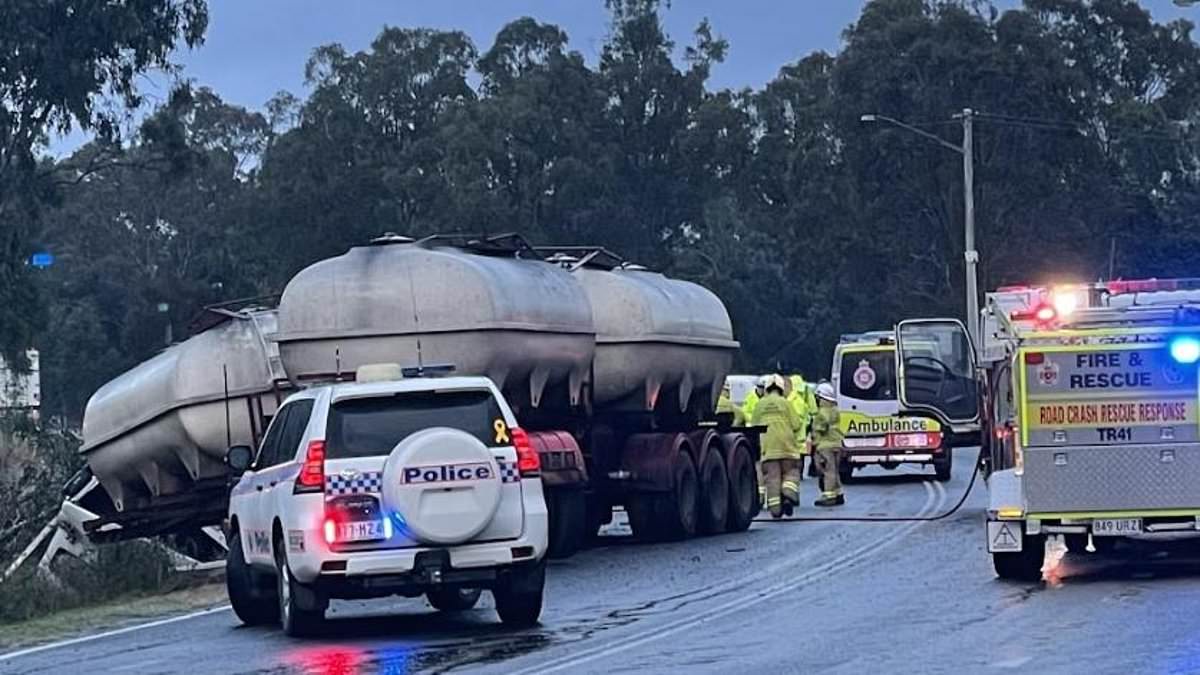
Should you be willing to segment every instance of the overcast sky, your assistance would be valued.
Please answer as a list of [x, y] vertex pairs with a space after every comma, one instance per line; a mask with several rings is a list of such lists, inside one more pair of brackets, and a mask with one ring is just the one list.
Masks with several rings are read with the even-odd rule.
[[[524, 15], [561, 26], [568, 33], [572, 47], [595, 64], [609, 28], [603, 0], [209, 0], [210, 24], [205, 44], [197, 50], [181, 53], [178, 59], [185, 67], [184, 76], [215, 90], [225, 101], [257, 110], [280, 89], [304, 94], [303, 66], [313, 48], [336, 41], [352, 52], [366, 48], [384, 25], [464, 30], [482, 52], [490, 46], [496, 33], [506, 22]], [[839, 48], [841, 32], [856, 19], [866, 0], [673, 0], [663, 16], [668, 30], [679, 46], [690, 42], [692, 29], [707, 16], [717, 33], [730, 41], [728, 59], [714, 70], [712, 87], [759, 87], [775, 76], [780, 67], [818, 49], [834, 52]], [[1181, 9], [1170, 0], [1141, 0], [1159, 21], [1184, 16], [1200, 20], [1200, 8]], [[143, 87], [149, 101], [162, 101], [168, 85], [150, 80]], [[58, 153], [77, 147], [82, 138], [70, 138], [55, 144]], [[997, 5], [1009, 7], [1018, 4], [1018, 0], [1000, 0]]]

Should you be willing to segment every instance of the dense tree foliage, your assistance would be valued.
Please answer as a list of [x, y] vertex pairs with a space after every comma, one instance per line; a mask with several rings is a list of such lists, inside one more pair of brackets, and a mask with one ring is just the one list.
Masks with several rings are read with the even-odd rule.
[[[48, 410], [75, 418], [95, 386], [160, 347], [168, 324], [180, 336], [189, 317], [207, 302], [277, 292], [296, 269], [383, 232], [521, 232], [538, 242], [602, 244], [641, 263], [707, 284], [727, 301], [744, 347], [739, 368], [789, 367], [820, 375], [838, 333], [880, 327], [905, 316], [961, 313], [963, 281], [961, 157], [934, 143], [888, 126], [861, 124], [864, 112], [900, 117], [957, 144], [962, 132], [952, 113], [976, 109], [977, 212], [984, 288], [1016, 282], [1190, 273], [1200, 247], [1200, 51], [1187, 22], [1156, 23], [1132, 0], [1027, 0], [1022, 8], [1001, 13], [976, 0], [873, 0], [846, 33], [839, 54], [814, 53], [787, 65], [760, 91], [712, 91], [707, 80], [730, 48], [706, 22], [679, 48], [663, 30], [658, 0], [607, 0], [612, 29], [596, 63], [589, 65], [560, 28], [529, 18], [514, 20], [482, 51], [460, 32], [388, 27], [361, 53], [330, 44], [315, 50], [305, 69], [311, 91], [303, 98], [281, 92], [260, 115], [224, 103], [205, 88], [171, 100], [123, 148], [141, 167], [116, 166], [87, 175], [43, 221], [42, 239], [61, 259], [40, 284], [50, 318], [36, 342], [44, 351]], [[202, 25], [193, 3], [163, 2], [164, 22], [145, 48], [139, 41], [89, 72], [100, 77], [79, 90], [88, 93], [163, 55], [179, 24]], [[36, 138], [68, 118], [105, 130], [85, 98], [53, 104], [41, 127], [17, 129]], [[102, 139], [54, 168], [80, 173], [105, 146]], [[11, 272], [24, 252], [8, 248], [4, 263]]]

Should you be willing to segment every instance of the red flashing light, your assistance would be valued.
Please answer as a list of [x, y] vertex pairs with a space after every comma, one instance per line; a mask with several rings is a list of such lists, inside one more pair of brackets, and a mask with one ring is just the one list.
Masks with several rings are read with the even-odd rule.
[[313, 440], [308, 445], [305, 458], [299, 474], [296, 479], [294, 492], [298, 493], [305, 492], [317, 492], [323, 490], [325, 478], [324, 474], [325, 440]]
[[540, 475], [540, 459], [532, 444], [528, 434], [522, 429], [514, 427], [511, 431], [514, 446], [516, 450], [518, 469], [522, 477], [533, 477]]
[[1026, 365], [1040, 365], [1044, 363], [1045, 359], [1044, 353], [1038, 352], [1031, 352], [1025, 354], [1025, 361]]
[[1055, 308], [1047, 305], [1038, 308], [1035, 313], [1035, 317], [1038, 321], [1045, 322], [1053, 321], [1057, 315]]

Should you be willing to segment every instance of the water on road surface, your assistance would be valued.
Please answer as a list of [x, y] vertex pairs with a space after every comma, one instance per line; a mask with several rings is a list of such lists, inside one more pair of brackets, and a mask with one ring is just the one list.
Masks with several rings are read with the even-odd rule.
[[[220, 611], [33, 652], [0, 655], [0, 673], [310, 673], [331, 674], [437, 672], [558, 673], [760, 672], [883, 673], [1196, 673], [1200, 665], [1200, 561], [1171, 556], [1106, 559], [1068, 553], [1049, 584], [1017, 584], [996, 580], [985, 545], [982, 509], [987, 497], [981, 481], [961, 511], [943, 521], [910, 523], [758, 522], [748, 532], [668, 544], [639, 545], [622, 536], [603, 537], [604, 545], [551, 564], [541, 627], [522, 632], [501, 627], [486, 595], [478, 609], [457, 615], [439, 615], [421, 600], [402, 599], [333, 603], [326, 637], [313, 640], [289, 639], [273, 628], [242, 628], [230, 611]], [[966, 450], [951, 481], [942, 485], [912, 471], [871, 470], [847, 487], [848, 505], [818, 515], [933, 515], [957, 503], [971, 473]], [[814, 482], [801, 484], [805, 505], [797, 516], [817, 515]]]

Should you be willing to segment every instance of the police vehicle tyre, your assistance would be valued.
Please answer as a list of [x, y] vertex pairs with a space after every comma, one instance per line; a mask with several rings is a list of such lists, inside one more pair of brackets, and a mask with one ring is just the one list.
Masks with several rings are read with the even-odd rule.
[[703, 534], [715, 534], [724, 532], [730, 506], [730, 484], [724, 459], [717, 446], [713, 446], [707, 454], [699, 475], [701, 488], [698, 530]]
[[440, 588], [431, 590], [426, 593], [427, 600], [434, 608], [442, 612], [460, 612], [473, 609], [479, 601], [482, 591], [481, 589], [454, 588]]
[[992, 553], [993, 564], [997, 577], [1006, 580], [1034, 583], [1042, 580], [1042, 569], [1045, 553], [1045, 540], [1044, 535], [1025, 535], [1023, 539], [1022, 551], [1018, 553]]
[[271, 624], [278, 620], [278, 603], [270, 577], [258, 573], [247, 564], [243, 554], [240, 532], [233, 531], [229, 539], [229, 549], [226, 560], [226, 584], [231, 606], [235, 614], [242, 623], [249, 626]]
[[938, 482], [946, 482], [950, 480], [952, 475], [953, 457], [952, 451], [948, 448], [943, 450], [942, 458], [935, 458], [933, 464], [935, 471], [935, 480]]
[[730, 483], [729, 500], [726, 528], [728, 532], [740, 532], [748, 529], [759, 511], [757, 477], [752, 457], [744, 443], [739, 442], [729, 454], [728, 474]]
[[699, 522], [699, 502], [700, 492], [698, 471], [689, 452], [677, 451], [672, 459], [672, 488], [670, 492], [658, 498], [658, 507], [662, 538], [669, 540], [679, 540], [696, 535]]
[[501, 581], [493, 590], [497, 614], [504, 625], [515, 628], [527, 628], [537, 624], [542, 610], [545, 580], [545, 561], [539, 561], [535, 566], [514, 570]]
[[[277, 574], [276, 574], [279, 620], [283, 632], [290, 637], [307, 637], [317, 635], [323, 626], [325, 610], [313, 590], [294, 579], [290, 571], [282, 545], [282, 541], [276, 541], [275, 552]], [[310, 599], [317, 608], [304, 608], [304, 598]]]
[[586, 497], [582, 490], [575, 487], [566, 488], [547, 488], [546, 497], [549, 519], [549, 542], [547, 554], [551, 559], [563, 559], [572, 556], [582, 548], [587, 532], [589, 516]]

